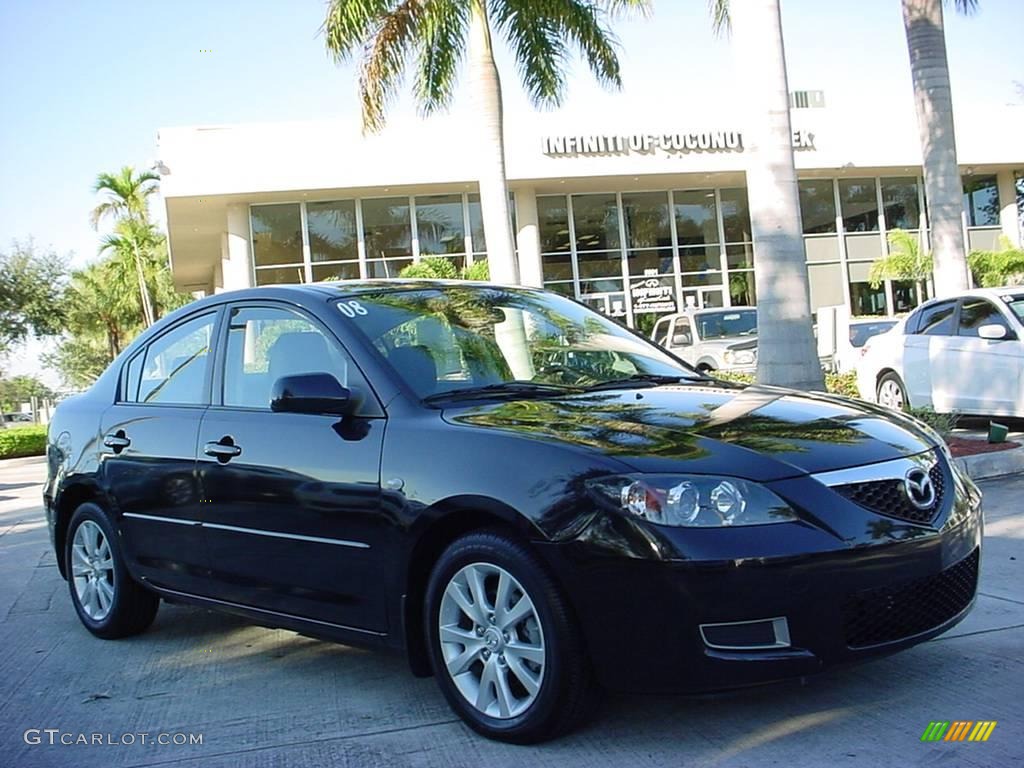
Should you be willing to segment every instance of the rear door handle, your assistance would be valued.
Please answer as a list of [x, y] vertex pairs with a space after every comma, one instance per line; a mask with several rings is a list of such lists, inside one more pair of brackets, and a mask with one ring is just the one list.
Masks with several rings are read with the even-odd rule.
[[119, 453], [131, 444], [131, 440], [126, 437], [124, 430], [118, 430], [117, 432], [106, 435], [103, 441], [104, 446], [112, 449], [115, 454]]
[[214, 442], [207, 442], [204, 447], [204, 454], [217, 458], [220, 462], [225, 463], [234, 457], [240, 455], [242, 451], [241, 447], [234, 444], [233, 439], [229, 436], [224, 436], [220, 441]]

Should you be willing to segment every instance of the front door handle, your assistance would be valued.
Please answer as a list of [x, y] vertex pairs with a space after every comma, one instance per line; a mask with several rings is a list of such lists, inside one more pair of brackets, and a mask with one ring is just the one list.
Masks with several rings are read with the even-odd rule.
[[111, 449], [117, 455], [131, 444], [131, 440], [127, 438], [124, 430], [117, 430], [116, 432], [106, 435], [103, 440], [103, 445]]
[[220, 441], [212, 442], [207, 442], [204, 447], [204, 453], [209, 456], [215, 457], [220, 462], [225, 463], [234, 457], [240, 455], [242, 451], [241, 447], [235, 445], [233, 439], [229, 436], [223, 436]]

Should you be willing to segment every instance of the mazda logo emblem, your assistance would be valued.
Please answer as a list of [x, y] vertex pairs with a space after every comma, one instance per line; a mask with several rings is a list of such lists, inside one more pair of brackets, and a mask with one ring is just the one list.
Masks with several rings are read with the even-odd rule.
[[904, 481], [904, 487], [908, 498], [911, 504], [918, 509], [925, 510], [931, 508], [936, 500], [936, 492], [935, 487], [928, 473], [923, 468], [915, 467], [907, 472]]

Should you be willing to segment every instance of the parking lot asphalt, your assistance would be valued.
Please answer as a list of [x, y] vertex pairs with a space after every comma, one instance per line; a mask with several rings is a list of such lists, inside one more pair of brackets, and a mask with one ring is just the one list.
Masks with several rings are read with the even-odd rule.
[[[898, 655], [807, 679], [714, 697], [608, 696], [592, 724], [558, 741], [528, 748], [487, 742], [462, 725], [448, 709], [433, 681], [412, 678], [402, 658], [318, 641], [288, 631], [263, 629], [237, 618], [202, 609], [163, 605], [153, 627], [139, 637], [118, 641], [96, 640], [78, 623], [49, 545], [39, 494], [45, 466], [35, 459], [0, 462], [0, 766], [334, 766], [528, 766], [532, 768], [586, 766], [879, 766], [897, 765], [1008, 766], [1024, 763], [1024, 476], [986, 480], [986, 538], [979, 599], [972, 614], [949, 633]], [[998, 721], [987, 743], [920, 742], [925, 727], [933, 720]], [[181, 739], [175, 734], [201, 734], [202, 744], [153, 744], [153, 739]]]

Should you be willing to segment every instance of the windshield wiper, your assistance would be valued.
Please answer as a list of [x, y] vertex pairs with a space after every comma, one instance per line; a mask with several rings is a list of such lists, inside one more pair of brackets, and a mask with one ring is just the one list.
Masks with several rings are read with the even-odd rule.
[[708, 377], [698, 377], [642, 373], [628, 376], [623, 378], [604, 381], [586, 387], [586, 391], [596, 391], [608, 389], [625, 388], [641, 385], [656, 386], [663, 384], [691, 383], [698, 383], [708, 381]]
[[447, 399], [482, 397], [507, 394], [521, 396], [560, 394], [585, 391], [581, 387], [525, 381], [507, 381], [484, 385], [449, 389], [431, 394], [423, 398], [424, 403]]

